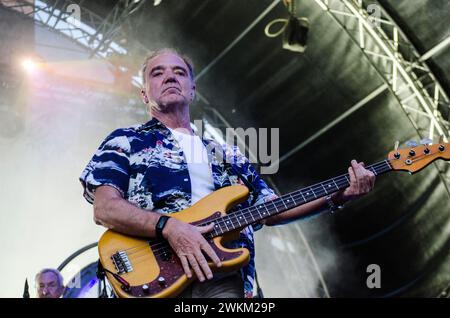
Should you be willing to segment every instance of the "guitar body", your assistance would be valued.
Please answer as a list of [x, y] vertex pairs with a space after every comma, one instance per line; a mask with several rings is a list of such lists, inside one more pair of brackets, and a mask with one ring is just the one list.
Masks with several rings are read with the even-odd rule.
[[[99, 240], [98, 247], [100, 259], [110, 283], [117, 295], [124, 298], [139, 297], [174, 297], [181, 293], [194, 279], [195, 272], [190, 280], [184, 273], [180, 260], [170, 248], [167, 242], [123, 235], [112, 230], [107, 230]], [[244, 201], [248, 196], [248, 189], [244, 186], [238, 185], [222, 188], [212, 193], [189, 208], [182, 211], [170, 214], [170, 216], [187, 223], [198, 224], [213, 220], [224, 215], [235, 205]], [[213, 272], [220, 271], [234, 271], [246, 265], [249, 260], [249, 252], [246, 248], [232, 249], [225, 248], [222, 244], [238, 237], [239, 229], [222, 236], [215, 237], [208, 241], [219, 257], [223, 266], [217, 269], [211, 261], [209, 264]], [[120, 282], [108, 271], [119, 274], [130, 285], [129, 289]]]

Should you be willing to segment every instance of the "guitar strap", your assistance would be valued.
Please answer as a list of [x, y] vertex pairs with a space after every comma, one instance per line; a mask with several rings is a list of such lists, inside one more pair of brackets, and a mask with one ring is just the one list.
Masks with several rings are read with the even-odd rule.
[[230, 175], [237, 175], [249, 189], [252, 193], [252, 201], [249, 206], [253, 206], [255, 204], [257, 197], [257, 191], [255, 187], [252, 183], [248, 181], [248, 179], [241, 174], [233, 165], [225, 161], [224, 164], [224, 168], [226, 172]]

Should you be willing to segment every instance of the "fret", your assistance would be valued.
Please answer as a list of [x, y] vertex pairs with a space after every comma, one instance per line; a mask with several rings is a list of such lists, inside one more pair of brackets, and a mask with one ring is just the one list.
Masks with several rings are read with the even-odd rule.
[[[239, 217], [238, 213], [234, 212], [236, 213], [232, 213], [234, 214], [235, 222], [235, 228], [242, 227], [242, 225], [239, 219]], [[245, 227], [245, 224], [244, 225]]]
[[[287, 198], [286, 201], [288, 203], [289, 209], [290, 209], [296, 206], [297, 205], [294, 199], [293, 199], [291, 194], [289, 194], [290, 199]], [[292, 200], [293, 204], [289, 202], [291, 202]]]
[[294, 206], [297, 206], [297, 204], [295, 200], [290, 193], [289, 195], [294, 203]]
[[315, 198], [317, 198], [317, 197], [313, 188], [310, 187], [311, 190]]
[[348, 184], [350, 184], [350, 180], [348, 178], [346, 174], [345, 176], [346, 181], [347, 179]]
[[263, 216], [260, 212], [258, 208], [259, 207], [256, 207], [256, 211], [257, 211], [260, 217], [261, 220], [263, 217]]
[[302, 196], [304, 202], [306, 203], [307, 201], [304, 196], [302, 192], [303, 191], [299, 191], [299, 192]]
[[236, 219], [239, 225], [240, 228], [242, 225], [239, 220], [240, 216], [239, 218], [237, 214], [238, 214], [238, 212], [236, 212], [232, 214], [235, 214]]
[[270, 215], [270, 213], [266, 206], [266, 204], [263, 205], [263, 206], [265, 209], [267, 211], [262, 214], [266, 214], [267, 212], [267, 215]]
[[232, 220], [232, 215], [230, 215], [229, 214], [228, 219], [226, 222], [227, 225], [230, 225], [229, 229], [232, 230], [233, 230], [235, 229], [235, 225]]
[[281, 202], [282, 202], [286, 209], [287, 211], [288, 209], [288, 208], [285, 203], [283, 199], [281, 198], [280, 197]]
[[269, 201], [271, 204], [272, 202], [272, 204], [275, 208], [275, 209], [278, 213], [279, 211], [277, 207], [274, 203], [273, 201]]
[[340, 189], [336, 182], [335, 183], [335, 178], [332, 179], [335, 185], [338, 190]]
[[[327, 194], [329, 194], [328, 190], [329, 191], [334, 192], [333, 189], [334, 186], [332, 182], [327, 182], [329, 183], [325, 183], [325, 189], [328, 189]], [[332, 181], [334, 182], [333, 179]]]
[[234, 213], [230, 214], [229, 215], [229, 221], [231, 224], [232, 229], [236, 229], [237, 228], [237, 224], [235, 220], [233, 220], [234, 217], [234, 219], [237, 217], [234, 214]]
[[[215, 236], [216, 236], [220, 235], [224, 233], [221, 229], [220, 225], [216, 223], [214, 227], [214, 232], [216, 233]], [[220, 233], [219, 231], [220, 229]]]
[[328, 193], [324, 185], [323, 184], [322, 182], [321, 185], [324, 190], [327, 195]]
[[[243, 213], [243, 212], [240, 211], [240, 215], [239, 215], [238, 219], [240, 219], [244, 218], [245, 221], [245, 217]], [[244, 225], [246, 225], [245, 222]], [[239, 220], [238, 222], [240, 223]]]
[[322, 189], [319, 184], [319, 186], [312, 186], [311, 188], [315, 198], [318, 198], [322, 196], [322, 191], [321, 193]]
[[[251, 209], [253, 207], [249, 207], [248, 209], [248, 213], [249, 211], [251, 218], [252, 216], [253, 221], [257, 221], [256, 220], [254, 217]], [[254, 208], [257, 208], [255, 209], [259, 208], [255, 206]], [[258, 206], [261, 207], [261, 206], [262, 205]]]
[[[305, 193], [307, 201], [309, 199], [308, 196], [310, 196], [311, 190], [311, 188], [309, 188], [310, 190]], [[313, 195], [315, 196], [314, 193]]]
[[230, 230], [228, 227], [226, 219], [230, 218], [227, 216], [225, 217], [223, 217], [223, 221], [225, 226], [227, 229], [227, 231], [231, 231]]
[[371, 169], [375, 176], [376, 174], [377, 176], [377, 173], [372, 165], [371, 167], [370, 165], [369, 169]]
[[292, 208], [296, 206], [292, 203], [292, 200], [287, 196], [289, 195], [285, 195], [283, 196], [278, 199], [282, 200], [282, 202], [284, 205], [287, 211], [288, 210]]

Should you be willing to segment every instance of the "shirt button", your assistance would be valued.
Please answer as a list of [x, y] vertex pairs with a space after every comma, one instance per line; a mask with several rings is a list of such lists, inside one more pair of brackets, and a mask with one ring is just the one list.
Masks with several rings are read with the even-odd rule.
[[190, 180], [187, 178], [184, 179], [185, 183], [186, 182]]

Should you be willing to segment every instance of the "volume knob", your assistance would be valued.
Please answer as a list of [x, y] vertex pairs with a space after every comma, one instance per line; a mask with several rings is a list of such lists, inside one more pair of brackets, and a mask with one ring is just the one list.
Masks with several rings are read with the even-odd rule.
[[160, 276], [158, 279], [158, 283], [161, 285], [165, 285], [166, 282], [164, 277]]
[[145, 283], [142, 287], [142, 289], [144, 293], [148, 293], [149, 291], [149, 286], [146, 284]]

